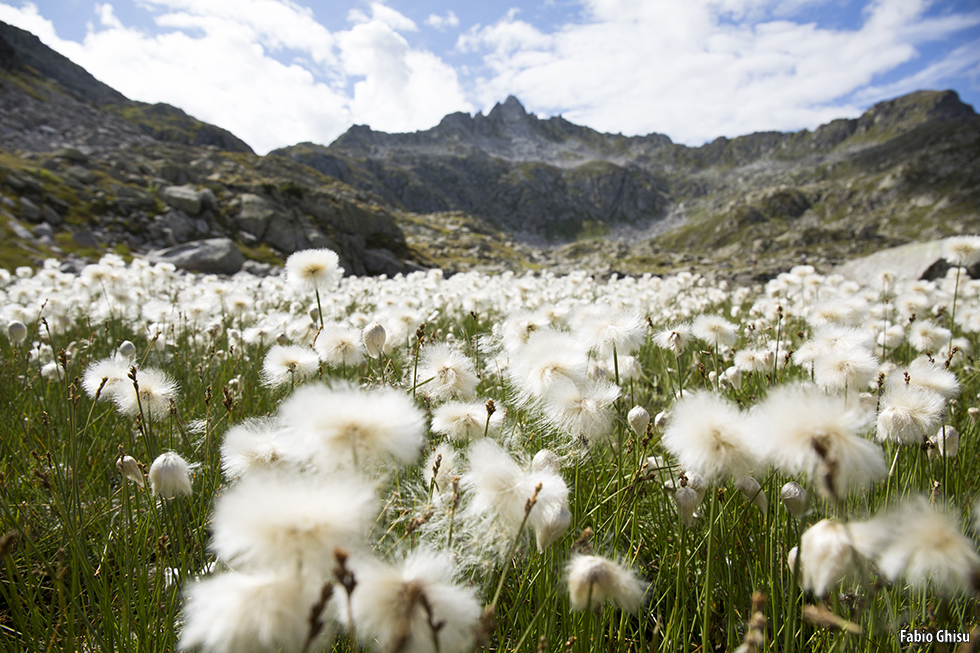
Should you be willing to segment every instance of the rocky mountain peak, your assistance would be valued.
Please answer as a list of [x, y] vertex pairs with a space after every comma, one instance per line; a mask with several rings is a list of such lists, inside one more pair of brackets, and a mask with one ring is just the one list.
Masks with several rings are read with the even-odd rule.
[[858, 119], [857, 128], [859, 132], [866, 131], [874, 127], [880, 130], [890, 130], [901, 133], [925, 122], [955, 120], [975, 117], [976, 114], [972, 106], [962, 102], [956, 92], [951, 90], [937, 91], [924, 90], [875, 104]]
[[519, 123], [524, 122], [530, 117], [521, 103], [514, 95], [509, 95], [503, 103], [497, 103], [486, 117], [491, 121], [507, 123]]

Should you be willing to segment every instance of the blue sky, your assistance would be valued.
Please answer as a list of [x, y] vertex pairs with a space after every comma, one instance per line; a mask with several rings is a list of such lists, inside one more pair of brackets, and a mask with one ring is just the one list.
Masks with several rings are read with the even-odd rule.
[[963, 100], [980, 109], [980, 4], [975, 0], [497, 0], [482, 2], [435, 0], [348, 0], [305, 2], [297, 0], [34, 0], [0, 0], [0, 20], [22, 27], [132, 99], [173, 104], [199, 118], [231, 130], [260, 153], [302, 141], [328, 144], [354, 123], [392, 132], [428, 129], [452, 111], [485, 112], [511, 94], [541, 118], [556, 115], [602, 131], [632, 135], [657, 132], [691, 145], [763, 130], [793, 131], [817, 126], [838, 117], [855, 117], [874, 103], [920, 89], [955, 89]]

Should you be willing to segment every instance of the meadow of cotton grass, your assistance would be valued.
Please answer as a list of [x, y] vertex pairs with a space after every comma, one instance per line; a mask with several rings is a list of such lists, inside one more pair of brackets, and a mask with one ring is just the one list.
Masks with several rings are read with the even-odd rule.
[[[342, 277], [330, 252], [296, 255], [284, 276], [223, 278], [179, 273], [169, 266], [107, 256], [78, 275], [61, 273], [53, 260], [39, 269], [0, 270], [0, 448], [0, 648], [8, 650], [107, 651], [553, 651], [902, 650], [901, 631], [971, 633], [980, 638], [980, 589], [977, 334], [980, 330], [980, 285], [957, 267], [937, 281], [900, 282], [890, 273], [861, 284], [801, 266], [755, 287], [736, 287], [693, 274], [599, 280], [582, 271], [565, 276], [416, 273], [391, 279]], [[980, 240], [967, 238], [948, 251], [957, 264], [974, 260]]]

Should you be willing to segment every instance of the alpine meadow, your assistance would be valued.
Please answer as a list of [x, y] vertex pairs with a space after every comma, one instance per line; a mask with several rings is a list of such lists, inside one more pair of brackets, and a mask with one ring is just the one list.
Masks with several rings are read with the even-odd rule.
[[980, 237], [946, 240], [947, 275], [934, 281], [900, 281], [887, 272], [863, 285], [801, 265], [756, 287], [732, 286], [693, 274], [596, 279], [583, 272], [567, 275], [416, 272], [395, 277], [341, 277], [334, 252], [308, 249], [287, 259], [284, 275], [223, 277], [183, 273], [170, 265], [108, 255], [76, 274], [58, 271], [57, 262], [2, 274], [3, 525], [2, 640], [6, 650], [230, 651], [707, 650], [904, 650], [910, 636], [976, 638], [980, 561], [976, 543], [978, 378], [973, 356], [980, 327], [980, 283], [963, 274], [980, 256]]

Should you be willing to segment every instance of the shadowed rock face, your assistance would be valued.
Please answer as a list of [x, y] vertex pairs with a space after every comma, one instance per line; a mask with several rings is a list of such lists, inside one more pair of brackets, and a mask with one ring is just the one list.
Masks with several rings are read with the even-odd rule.
[[[484, 115], [450, 114], [432, 129], [408, 134], [387, 134], [356, 125], [329, 146], [306, 143], [274, 151], [369, 192], [401, 208], [414, 212], [465, 211], [530, 243], [560, 243], [588, 237], [618, 234], [632, 239], [656, 235], [700, 215], [711, 233], [697, 233], [690, 242], [670, 243], [669, 248], [681, 249], [710, 240], [714, 249], [740, 239], [765, 240], [797, 225], [809, 230], [793, 238], [804, 247], [824, 239], [824, 218], [846, 209], [846, 203], [854, 199], [854, 180], [875, 168], [892, 169], [910, 158], [930, 157], [927, 175], [937, 178], [941, 167], [977, 167], [965, 134], [977, 127], [977, 115], [951, 91], [922, 91], [876, 105], [859, 118], [836, 120], [815, 130], [792, 133], [764, 132], [732, 139], [721, 138], [697, 148], [676, 144], [660, 133], [634, 137], [600, 133], [556, 117], [544, 120], [527, 113], [514, 96]], [[861, 210], [899, 202], [897, 196], [908, 189], [907, 177], [898, 170], [894, 198], [860, 198]], [[859, 218], [852, 227], [866, 242], [880, 232]], [[953, 188], [958, 203], [969, 202], [965, 175]]]
[[122, 116], [125, 122], [137, 128], [135, 134], [143, 133], [161, 141], [203, 146], [212, 145], [226, 151], [253, 152], [248, 145], [226, 130], [197, 120], [181, 110], [166, 104], [149, 104], [130, 100], [114, 89], [99, 81], [84, 69], [46, 46], [33, 34], [0, 21], [0, 67], [12, 72], [37, 73], [41, 78], [53, 82], [80, 107], [89, 106], [105, 110]]

